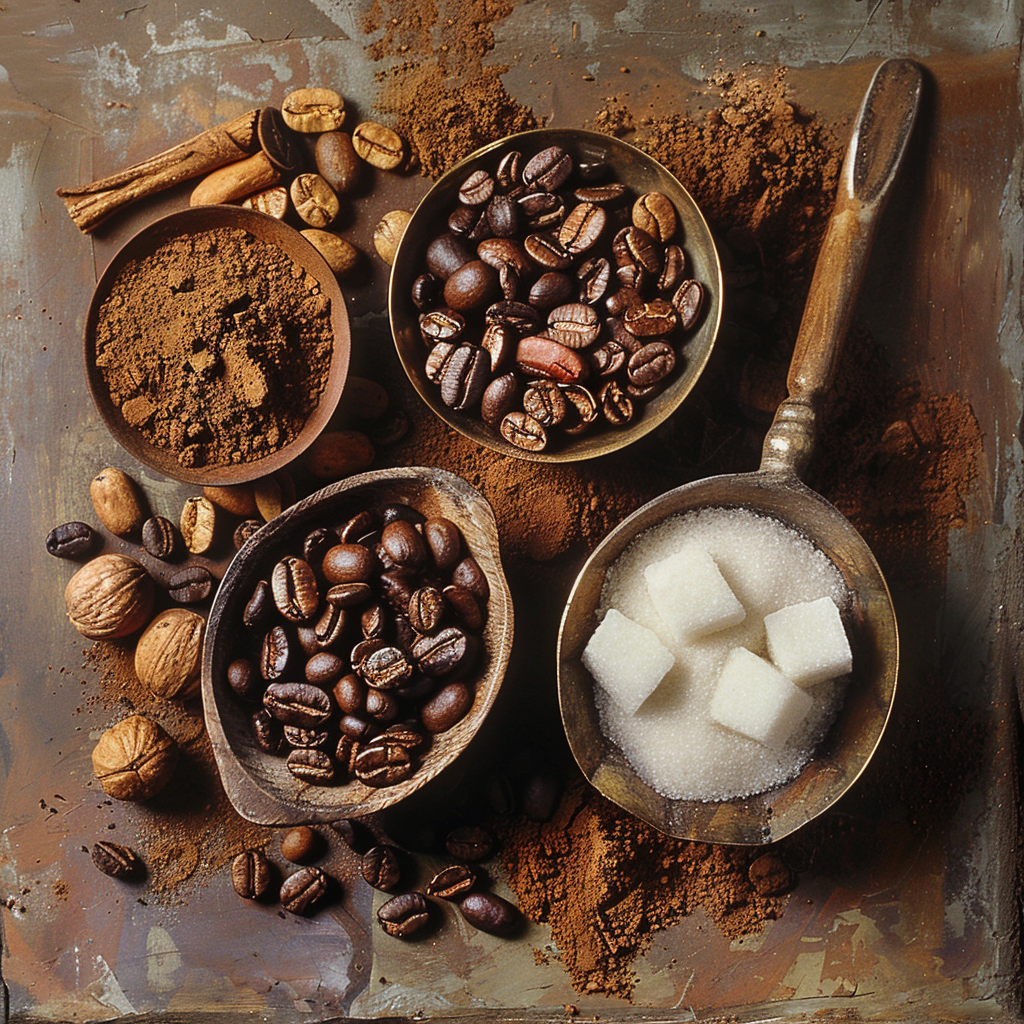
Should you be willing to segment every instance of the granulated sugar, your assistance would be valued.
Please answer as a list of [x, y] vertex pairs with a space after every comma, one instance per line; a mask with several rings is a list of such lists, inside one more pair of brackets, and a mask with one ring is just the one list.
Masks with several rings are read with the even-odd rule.
[[[610, 568], [602, 590], [600, 616], [612, 607], [655, 632], [677, 661], [658, 687], [634, 715], [595, 689], [603, 732], [619, 746], [636, 771], [655, 789], [668, 797], [714, 801], [766, 791], [796, 776], [829, 728], [841, 704], [846, 678], [821, 682], [809, 691], [814, 701], [805, 719], [782, 748], [773, 750], [710, 720], [709, 706], [728, 652], [739, 645], [768, 658], [764, 616], [794, 603], [830, 596], [841, 610], [847, 609], [852, 598], [837, 567], [807, 539], [777, 520], [742, 509], [714, 508], [672, 517], [638, 537]], [[661, 623], [645, 585], [644, 568], [692, 545], [709, 553], [747, 613], [741, 623], [683, 644]]]

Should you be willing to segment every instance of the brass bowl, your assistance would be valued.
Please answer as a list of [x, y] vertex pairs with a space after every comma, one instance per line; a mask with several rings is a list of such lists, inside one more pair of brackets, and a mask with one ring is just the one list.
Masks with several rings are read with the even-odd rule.
[[[580, 129], [540, 129], [506, 137], [477, 150], [443, 175], [419, 203], [404, 233], [393, 264], [389, 293], [389, 315], [396, 347], [407, 376], [424, 402], [449, 426], [476, 442], [506, 455], [537, 462], [569, 462], [597, 457], [617, 450], [643, 437], [670, 416], [691, 391], [710, 357], [720, 324], [723, 286], [720, 263], [712, 235], [698, 207], [681, 183], [657, 160], [619, 139]], [[563, 147], [577, 161], [607, 162], [618, 180], [630, 188], [635, 197], [648, 191], [660, 191], [672, 199], [681, 225], [681, 244], [690, 259], [691, 275], [705, 285], [705, 305], [699, 323], [681, 343], [682, 364], [671, 383], [652, 400], [637, 404], [638, 416], [626, 427], [595, 426], [588, 434], [564, 438], [549, 450], [534, 453], [515, 447], [478, 417], [449, 408], [441, 399], [438, 387], [425, 374], [426, 347], [419, 330], [419, 314], [410, 297], [413, 281], [426, 270], [425, 253], [430, 241], [446, 231], [447, 215], [458, 205], [457, 191], [468, 175], [479, 167], [494, 172], [498, 154], [515, 148], [521, 151], [525, 159], [551, 144]]]
[[[433, 779], [457, 758], [477, 732], [493, 705], [506, 672], [513, 639], [513, 606], [501, 563], [495, 517], [486, 499], [463, 479], [440, 469], [412, 467], [368, 472], [327, 487], [302, 500], [263, 527], [235, 555], [220, 585], [208, 621], [203, 653], [202, 694], [205, 719], [221, 779], [231, 803], [244, 818], [262, 824], [281, 825], [334, 820], [365, 815], [391, 807]], [[407, 503], [429, 516], [446, 516], [459, 527], [466, 545], [486, 575], [490, 589], [487, 619], [482, 635], [482, 651], [473, 676], [476, 682], [474, 701], [468, 713], [448, 731], [437, 735], [412, 776], [393, 786], [375, 789], [355, 780], [340, 785], [318, 786], [303, 782], [287, 771], [284, 757], [266, 754], [254, 743], [250, 717], [260, 706], [240, 701], [226, 682], [226, 666], [240, 653], [241, 615], [258, 579], [267, 579], [278, 558], [301, 549], [303, 538], [317, 526], [339, 526], [358, 511], [391, 503]]]
[[[116, 440], [135, 458], [164, 475], [180, 481], [202, 485], [226, 485], [247, 482], [280, 469], [301, 454], [324, 429], [336, 407], [347, 377], [351, 347], [349, 320], [346, 305], [334, 274], [314, 247], [294, 229], [267, 215], [235, 206], [221, 205], [190, 208], [168, 215], [142, 229], [121, 247], [99, 279], [88, 310], [84, 335], [85, 364], [88, 383], [96, 407]], [[239, 228], [284, 252], [317, 281], [330, 303], [334, 340], [331, 366], [320, 400], [293, 441], [267, 456], [237, 464], [190, 467], [182, 465], [171, 450], [154, 445], [140, 430], [128, 423], [112, 400], [100, 369], [96, 364], [96, 328], [101, 306], [108, 297], [118, 275], [129, 261], [144, 259], [172, 238], [223, 227]]]

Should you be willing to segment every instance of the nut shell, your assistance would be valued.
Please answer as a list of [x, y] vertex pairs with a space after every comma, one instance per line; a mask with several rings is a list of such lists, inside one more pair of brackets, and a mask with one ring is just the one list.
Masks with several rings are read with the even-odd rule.
[[169, 780], [177, 763], [179, 751], [176, 741], [157, 723], [142, 716], [135, 715], [122, 720], [102, 734], [91, 756], [94, 773], [106, 794], [120, 800], [145, 800], [157, 794]]
[[188, 609], [172, 608], [158, 615], [143, 632], [136, 645], [135, 668], [138, 678], [156, 696], [166, 699], [186, 699], [195, 695], [199, 690], [205, 620], [202, 615]]
[[65, 599], [68, 617], [74, 627], [83, 635], [91, 639], [115, 639], [127, 636], [142, 628], [148, 621], [152, 610], [154, 597], [154, 583], [145, 568], [134, 559], [120, 554], [105, 554], [89, 561], [70, 578], [65, 589]]

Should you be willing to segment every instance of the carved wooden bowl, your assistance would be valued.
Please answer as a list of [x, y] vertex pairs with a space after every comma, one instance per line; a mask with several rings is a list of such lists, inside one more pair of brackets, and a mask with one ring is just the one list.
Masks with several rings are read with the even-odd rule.
[[[501, 563], [495, 517], [487, 500], [463, 479], [440, 469], [415, 467], [372, 471], [327, 487], [297, 503], [261, 529], [236, 555], [222, 580], [210, 614], [203, 651], [202, 694], [205, 718], [220, 775], [229, 799], [241, 816], [256, 823], [277, 825], [328, 821], [365, 815], [392, 806], [433, 779], [457, 758], [474, 736], [494, 704], [508, 664], [513, 635], [513, 606]], [[250, 717], [261, 705], [241, 701], [226, 682], [226, 667], [239, 653], [243, 637], [242, 612], [258, 580], [266, 579], [281, 556], [301, 550], [303, 539], [317, 526], [338, 527], [364, 508], [378, 508], [391, 503], [409, 504], [428, 516], [444, 516], [459, 526], [465, 545], [487, 577], [490, 592], [480, 654], [470, 678], [475, 681], [474, 700], [467, 714], [447, 731], [437, 734], [412, 775], [392, 786], [373, 788], [357, 780], [331, 785], [314, 785], [296, 778], [286, 767], [285, 757], [267, 754], [255, 744]]]

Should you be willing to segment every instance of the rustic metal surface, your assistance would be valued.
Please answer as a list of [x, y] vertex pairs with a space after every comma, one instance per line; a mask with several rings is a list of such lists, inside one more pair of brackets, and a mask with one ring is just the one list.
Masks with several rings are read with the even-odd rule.
[[[930, 78], [920, 133], [907, 170], [915, 185], [893, 198], [902, 215], [882, 225], [855, 318], [876, 337], [889, 364], [932, 394], [958, 396], [972, 407], [983, 437], [979, 472], [967, 498], [966, 523], [950, 533], [945, 570], [936, 584], [887, 570], [902, 635], [900, 714], [920, 724], [912, 747], [884, 752], [879, 770], [939, 781], [966, 763], [972, 770], [926, 804], [906, 788], [855, 790], [833, 812], [846, 837], [804, 873], [782, 916], [755, 937], [731, 942], [698, 912], [660, 935], [639, 963], [632, 1002], [574, 992], [542, 925], [507, 943], [454, 924], [429, 941], [407, 946], [381, 939], [367, 888], [349, 885], [344, 900], [307, 920], [240, 903], [222, 870], [165, 896], [100, 877], [80, 849], [100, 837], [126, 840], [161, 811], [109, 805], [90, 786], [89, 751], [109, 712], [88, 699], [96, 678], [80, 668], [84, 646], [65, 621], [61, 591], [68, 572], [42, 549], [49, 527], [89, 513], [87, 482], [101, 467], [120, 464], [142, 481], [156, 510], [172, 517], [194, 490], [153, 475], [121, 452], [91, 404], [79, 355], [84, 316], [95, 282], [119, 244], [159, 214], [185, 205], [187, 189], [144, 202], [86, 237], [75, 228], [53, 190], [111, 172], [300, 85], [330, 83], [371, 115], [377, 67], [366, 57], [362, 0], [293, 0], [243, 6], [223, 0], [178, 0], [173, 4], [71, 0], [5, 0], [0, 5], [0, 236], [4, 244], [4, 334], [0, 352], [0, 767], [0, 882], [4, 992], [12, 1020], [97, 1020], [124, 1016], [205, 1020], [212, 1014], [290, 1020], [345, 1016], [560, 1020], [573, 1004], [582, 1018], [684, 1020], [734, 1013], [741, 1019], [1021, 1019], [1017, 692], [1022, 597], [1018, 529], [1021, 495], [1021, 218], [1020, 3], [828, 2], [750, 7], [714, 0], [691, 6], [646, 3], [520, 4], [496, 22], [493, 61], [509, 67], [502, 80], [514, 98], [566, 127], [613, 92], [664, 110], [682, 106], [715, 68], [782, 62], [794, 98], [826, 119], [851, 118], [879, 58], [901, 54], [922, 60]], [[356, 365], [387, 345], [384, 268], [379, 263], [348, 295]], [[412, 208], [427, 186], [420, 178], [379, 175], [348, 232], [369, 253], [374, 223], [390, 208]], [[573, 549], [552, 564], [565, 586], [545, 602], [557, 609], [585, 553]], [[459, 7], [442, 4], [434, 32], [456, 38]], [[965, 712], [977, 728], [965, 735], [953, 710]], [[402, 5], [384, 2], [381, 15], [402, 17]]]

